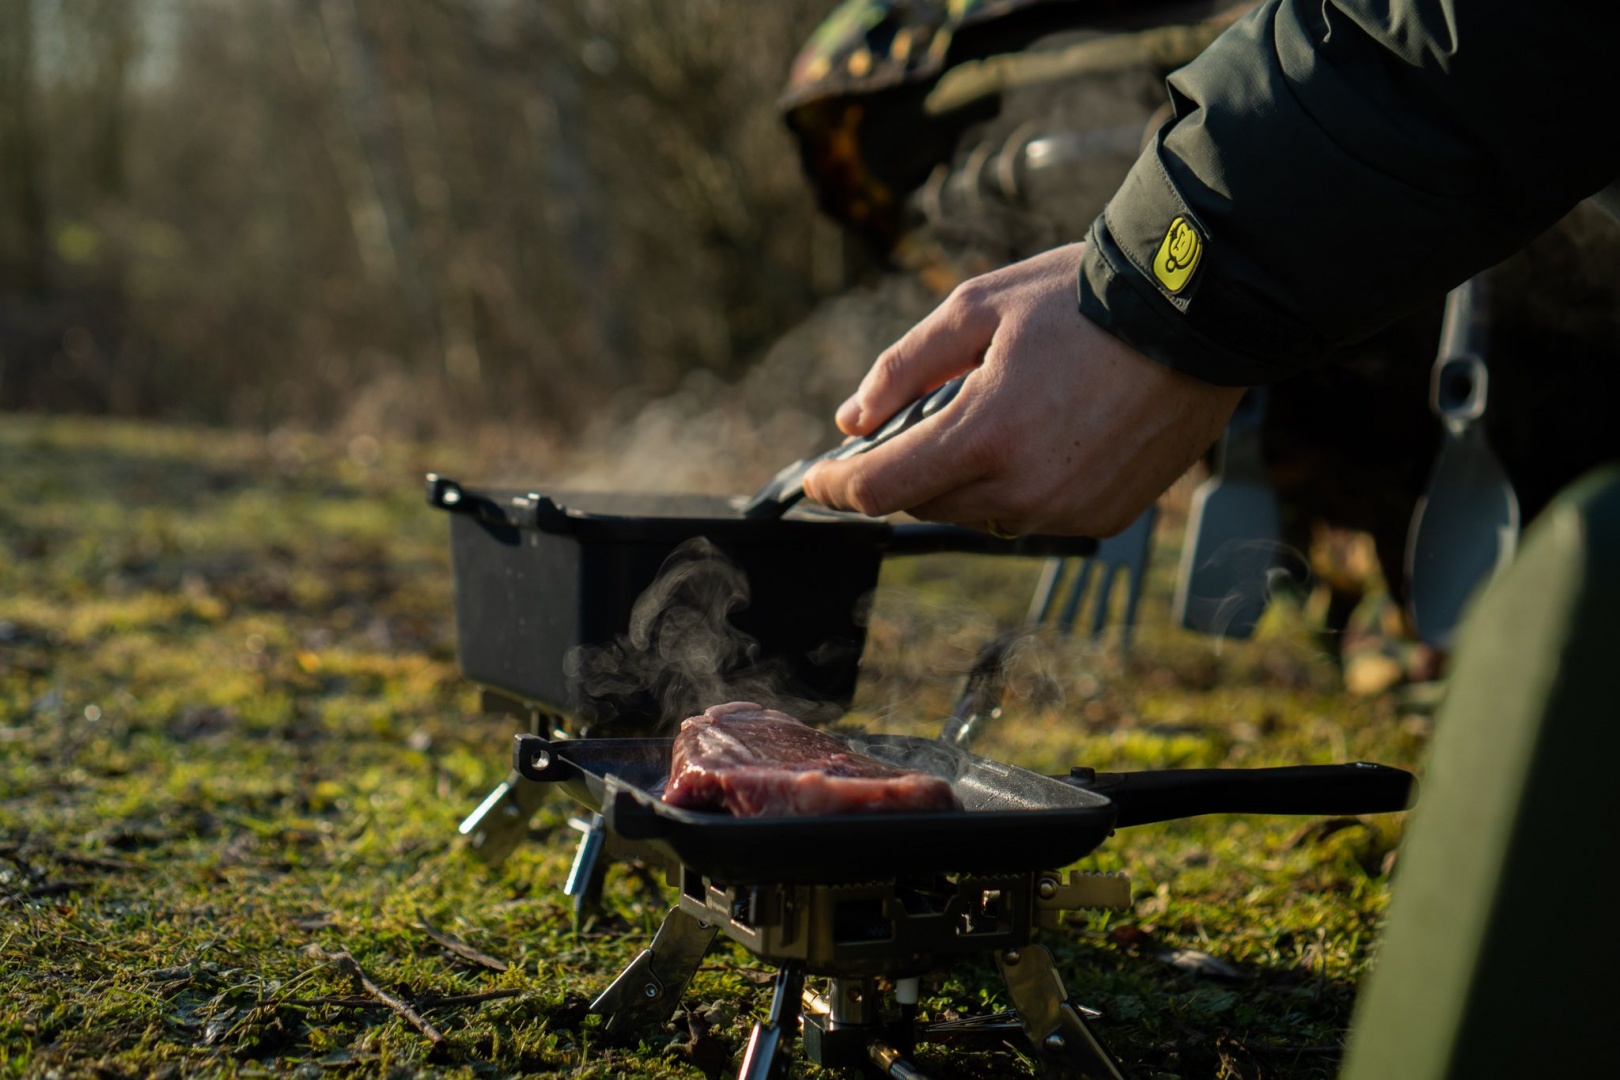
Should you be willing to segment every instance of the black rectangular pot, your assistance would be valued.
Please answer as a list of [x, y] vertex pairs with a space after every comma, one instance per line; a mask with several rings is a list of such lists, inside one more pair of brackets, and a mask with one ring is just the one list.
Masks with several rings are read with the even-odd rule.
[[[429, 473], [428, 503], [450, 512], [458, 655], [463, 674], [488, 689], [589, 725], [680, 718], [697, 687], [682, 684], [683, 666], [693, 677], [777, 686], [789, 697], [842, 712], [852, 700], [866, 633], [865, 606], [885, 555], [955, 552], [1029, 556], [1088, 555], [1096, 544], [1085, 538], [1025, 537], [1009, 542], [957, 527], [892, 522], [806, 507], [775, 520], [744, 518], [737, 498], [584, 493], [549, 495], [518, 488], [475, 488]], [[681, 617], [660, 621], [662, 612], [682, 603], [724, 626], [724, 640], [705, 654], [714, 626], [683, 627]], [[648, 596], [638, 630], [632, 624], [638, 601], [667, 565], [688, 562], [684, 584], [659, 583], [668, 596]]]

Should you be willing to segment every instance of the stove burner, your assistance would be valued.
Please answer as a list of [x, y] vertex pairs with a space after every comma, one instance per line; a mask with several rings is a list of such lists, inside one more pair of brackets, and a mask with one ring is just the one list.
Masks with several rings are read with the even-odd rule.
[[[786, 1045], [799, 1033], [806, 1058], [826, 1068], [876, 1067], [893, 1078], [919, 1078], [923, 1075], [907, 1058], [919, 1037], [935, 1041], [1022, 1033], [1047, 1077], [1118, 1080], [1120, 1073], [1084, 1021], [1099, 1014], [1071, 1004], [1049, 952], [1031, 940], [1038, 927], [1056, 927], [1060, 911], [1090, 908], [1129, 909], [1129, 880], [1121, 875], [1032, 872], [1004, 875], [944, 875], [836, 885], [779, 884], [731, 886], [681, 866], [677, 875], [681, 895], [650, 944], [593, 1003], [590, 1010], [605, 1017], [608, 1035], [628, 1041], [652, 1039], [674, 1015], [684, 991], [716, 936], [722, 933], [778, 969], [770, 1015], [754, 1027], [738, 1080], [765, 1080], [786, 1075]], [[1007, 986], [1013, 1012], [941, 1024], [917, 1025], [918, 976], [947, 966], [953, 957], [990, 952]], [[806, 976], [832, 976], [825, 996], [804, 988]], [[892, 983], [895, 1009], [885, 1008], [878, 977]]]

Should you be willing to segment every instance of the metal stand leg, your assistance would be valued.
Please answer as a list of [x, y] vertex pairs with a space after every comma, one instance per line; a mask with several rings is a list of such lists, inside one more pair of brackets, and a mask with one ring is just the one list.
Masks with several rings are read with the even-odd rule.
[[786, 1080], [791, 1069], [783, 1047], [797, 1031], [803, 992], [804, 972], [799, 964], [789, 964], [778, 970], [771, 1008], [767, 1020], [756, 1023], [737, 1075], [737, 1080]]
[[1011, 949], [996, 953], [995, 959], [1028, 1039], [1045, 1075], [1053, 1080], [1123, 1080], [1122, 1074], [1085, 1024], [1076, 1008], [1067, 1001], [1066, 991], [1049, 952], [1042, 946], [1033, 944], [1020, 949]]
[[677, 907], [669, 912], [651, 943], [592, 1004], [589, 1011], [607, 1017], [605, 1029], [612, 1039], [630, 1042], [653, 1038], [672, 1016], [718, 929]]
[[548, 785], [528, 780], [514, 772], [491, 792], [483, 801], [459, 826], [459, 832], [468, 838], [470, 848], [474, 856], [492, 868], [498, 868], [527, 836], [528, 824], [548, 794]]
[[607, 834], [601, 814], [592, 814], [588, 819], [570, 818], [570, 825], [582, 832], [570, 872], [564, 887], [564, 894], [573, 898], [576, 923], [601, 912], [601, 897], [608, 861], [604, 856]]

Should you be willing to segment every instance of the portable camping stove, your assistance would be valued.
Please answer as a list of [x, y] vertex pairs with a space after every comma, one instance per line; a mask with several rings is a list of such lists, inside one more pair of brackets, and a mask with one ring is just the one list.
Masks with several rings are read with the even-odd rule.
[[[744, 818], [672, 807], [658, 796], [667, 778], [672, 739], [552, 739], [518, 736], [513, 761], [518, 776], [536, 785], [557, 785], [598, 814], [596, 859], [604, 850], [664, 868], [679, 897], [652, 941], [592, 1004], [612, 1038], [632, 1042], [655, 1038], [670, 1019], [709, 947], [721, 933], [778, 970], [770, 1014], [754, 1027], [738, 1080], [769, 1080], [787, 1075], [790, 1040], [799, 1036], [807, 1059], [829, 1068], [861, 1068], [900, 1079], [922, 1076], [908, 1058], [918, 1041], [1023, 1036], [1044, 1075], [1071, 1080], [1117, 1080], [1122, 1075], [1085, 1023], [1098, 1014], [1072, 1004], [1048, 950], [1033, 941], [1038, 929], [1056, 927], [1062, 910], [1130, 908], [1127, 877], [1036, 869], [1070, 864], [1102, 843], [1117, 827], [1209, 812], [1364, 813], [1404, 808], [1411, 798], [1412, 776], [1400, 770], [1367, 764], [1247, 770], [1178, 770], [1110, 774], [1077, 767], [1066, 777], [1050, 777], [964, 752], [945, 741], [870, 735], [862, 746], [869, 755], [951, 777], [963, 810], [796, 818]], [[1010, 1012], [943, 1024], [918, 1023], [919, 978], [969, 956], [991, 956], [1006, 983]], [[806, 992], [807, 977], [830, 979], [825, 993]], [[583, 847], [573, 876], [592, 876]]]
[[[908, 1060], [919, 1037], [934, 1041], [1023, 1034], [1046, 1076], [1119, 1080], [1120, 1073], [1084, 1021], [1089, 1011], [1071, 1004], [1049, 951], [1031, 940], [1038, 926], [1056, 926], [1060, 911], [1087, 908], [1129, 909], [1129, 879], [1119, 875], [1034, 873], [882, 880], [859, 884], [727, 886], [683, 866], [677, 869], [680, 896], [651, 943], [590, 1006], [605, 1018], [608, 1034], [631, 1042], [654, 1038], [673, 1015], [690, 980], [717, 934], [723, 933], [778, 970], [769, 1017], [756, 1024], [738, 1073], [739, 1080], [764, 1080], [786, 1074], [787, 1043], [798, 1034], [806, 1059], [827, 1068], [872, 1069], [903, 1080], [924, 1075]], [[918, 1024], [919, 974], [946, 967], [956, 957], [993, 955], [1014, 1009], [986, 1017], [936, 1024]], [[806, 976], [830, 976], [825, 994], [806, 988]]]

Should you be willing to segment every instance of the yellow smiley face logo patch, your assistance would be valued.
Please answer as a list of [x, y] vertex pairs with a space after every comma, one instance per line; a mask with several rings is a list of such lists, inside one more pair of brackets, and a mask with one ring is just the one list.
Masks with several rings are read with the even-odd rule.
[[1153, 262], [1153, 272], [1158, 281], [1172, 294], [1178, 293], [1186, 286], [1197, 266], [1203, 250], [1203, 241], [1197, 229], [1181, 215], [1171, 222]]

